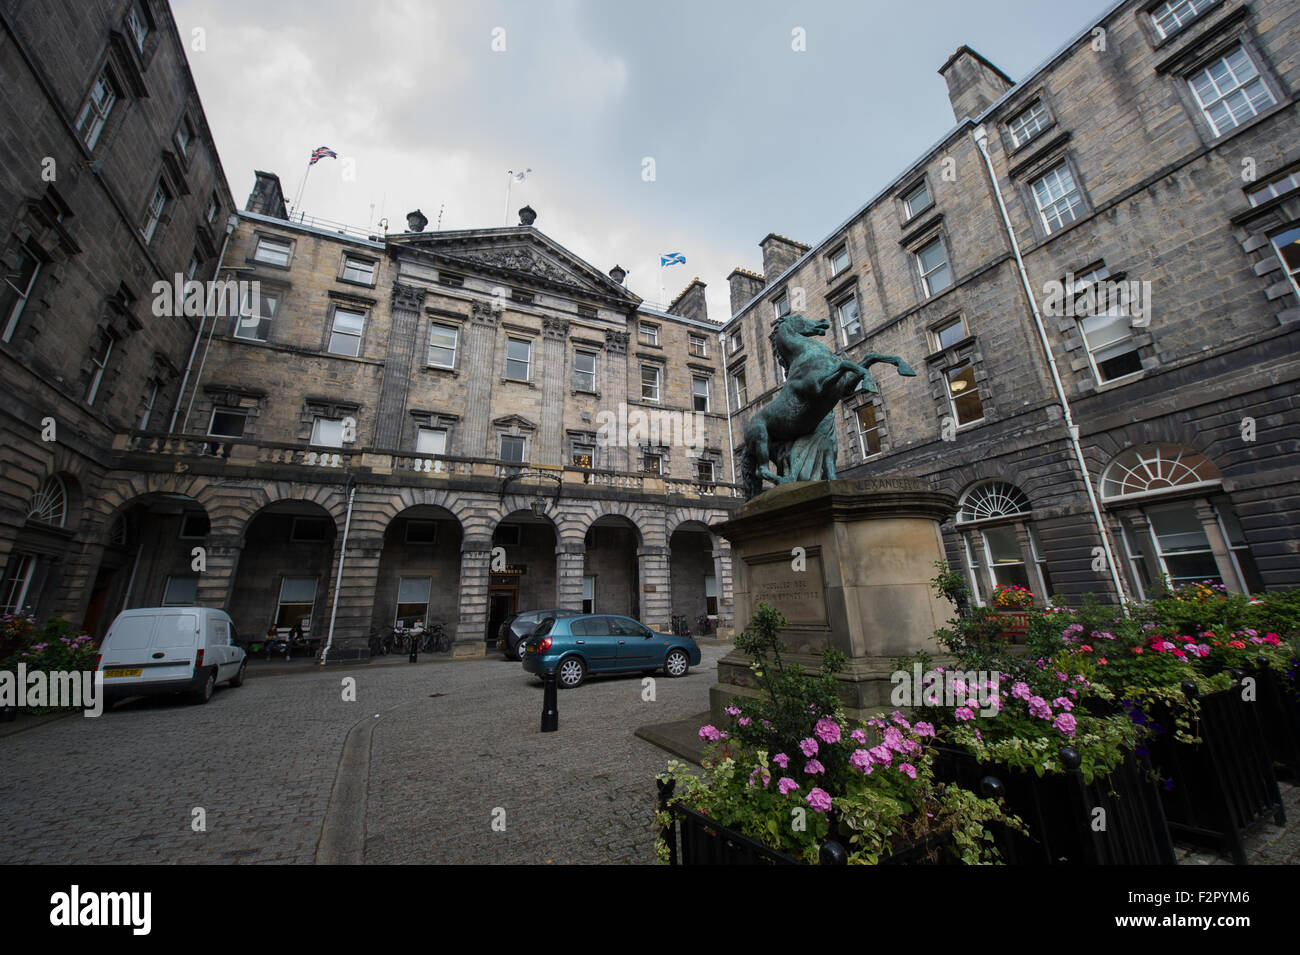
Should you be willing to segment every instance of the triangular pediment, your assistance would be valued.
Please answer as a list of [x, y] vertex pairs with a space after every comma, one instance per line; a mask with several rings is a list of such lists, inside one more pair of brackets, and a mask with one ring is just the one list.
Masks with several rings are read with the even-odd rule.
[[487, 274], [523, 285], [537, 285], [572, 294], [594, 296], [634, 306], [642, 300], [598, 269], [533, 228], [521, 227], [492, 230], [463, 230], [451, 232], [409, 233], [388, 237], [389, 245], [427, 254], [446, 267], [473, 274]]

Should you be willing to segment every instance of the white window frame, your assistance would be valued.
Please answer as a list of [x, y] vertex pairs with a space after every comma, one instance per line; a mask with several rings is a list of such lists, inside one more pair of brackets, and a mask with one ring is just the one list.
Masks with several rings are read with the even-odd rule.
[[[835, 303], [836, 324], [839, 328], [842, 342], [845, 346], [862, 335], [864, 329], [862, 324], [861, 313], [856, 294], [853, 294]], [[856, 330], [851, 332], [845, 322], [844, 309], [851, 303], [856, 311], [856, 317], [852, 320]]]
[[[641, 371], [641, 400], [649, 402], [660, 403], [662, 396], [662, 371], [658, 365], [642, 363], [640, 367]], [[653, 372], [653, 383], [648, 383], [646, 379], [647, 370]], [[647, 386], [654, 392], [647, 396]]]
[[[426, 363], [431, 367], [455, 369], [456, 361], [459, 343], [459, 326], [449, 325], [433, 321], [430, 325], [428, 348], [429, 352], [426, 356]], [[448, 349], [452, 352], [450, 362], [444, 364], [433, 360], [432, 352], [434, 348]], [[443, 344], [435, 345], [433, 340], [436, 329], [451, 333], [452, 344], [450, 346]]]
[[138, 52], [143, 53], [145, 44], [150, 31], [148, 21], [138, 3], [133, 2], [128, 9], [125, 21], [130, 36], [136, 47]]
[[447, 454], [447, 446], [449, 438], [448, 429], [428, 426], [418, 426], [416, 437], [416, 455], [432, 459], [432, 471], [441, 472], [444, 468], [443, 462], [439, 459]]
[[733, 411], [738, 411], [742, 409], [747, 402], [747, 384], [743, 370], [739, 370], [731, 375], [732, 388], [735, 405]]
[[[939, 352], [951, 347], [968, 336], [963, 316], [957, 316], [951, 320], [936, 326], [930, 332], [935, 352]], [[944, 332], [954, 327], [959, 329], [959, 337], [945, 346], [942, 336]]]
[[188, 115], [182, 117], [181, 121], [177, 128], [174, 139], [183, 157], [188, 158], [190, 145], [193, 141], [196, 135], [193, 123], [189, 119]]
[[659, 346], [659, 326], [651, 323], [643, 322], [638, 322], [638, 341], [642, 344], [653, 346]]
[[[1109, 378], [1103, 378], [1100, 366], [1096, 357], [1096, 353], [1113, 347], [1125, 341], [1133, 343], [1131, 348], [1114, 356], [1118, 357], [1122, 354], [1138, 353], [1139, 349], [1134, 340], [1131, 318], [1120, 304], [1114, 304], [1102, 315], [1076, 316], [1076, 325], [1095, 380], [1100, 385], [1108, 385], [1141, 373], [1143, 369], [1140, 367], [1135, 371]], [[1101, 317], [1121, 317], [1129, 320], [1122, 326], [1124, 332], [1123, 336], [1095, 345], [1090, 340], [1084, 324], [1091, 319]], [[1075, 297], [1089, 285], [1105, 280], [1109, 277], [1108, 268], [1103, 265], [1077, 278], [1067, 293]], [[1099, 301], [1101, 296], [1094, 296], [1094, 301]]]
[[692, 356], [708, 358], [708, 338], [704, 335], [693, 333], [689, 333], [688, 344], [688, 351]]
[[[975, 367], [972, 361], [965, 361], [944, 369], [943, 373], [947, 398], [949, 403], [953, 421], [957, 429], [972, 427], [980, 424], [986, 419], [985, 402], [980, 392], [980, 386], [978, 380], [975, 376]], [[981, 412], [980, 417], [966, 422], [961, 422], [956, 405], [956, 394], [951, 387], [952, 378], [950, 376], [952, 372], [970, 369], [973, 381], [970, 393], [979, 396]]]
[[592, 575], [584, 575], [582, 579], [582, 590], [583, 614], [591, 614], [596, 612], [595, 607], [595, 597], [594, 599], [596, 577]]
[[150, 419], [155, 408], [158, 396], [162, 385], [157, 378], [150, 378], [147, 384], [144, 401], [144, 410], [137, 420], [136, 430], [146, 431]]
[[[289, 581], [300, 581], [311, 580], [313, 587], [313, 595], [308, 612], [304, 617], [309, 620], [308, 629], [310, 629], [310, 619], [314, 613], [315, 602], [319, 594], [319, 577], [294, 577], [286, 576], [281, 579], [280, 587], [277, 594], [276, 625], [280, 626], [279, 622], [285, 606], [302, 606], [307, 605], [307, 601], [293, 600], [284, 600], [284, 590]], [[301, 621], [294, 621], [289, 627]]]
[[[642, 452], [642, 472], [662, 477], [664, 473], [663, 468], [663, 455], [658, 453], [650, 452]], [[653, 467], [649, 466], [653, 461]]]
[[1017, 149], [1030, 141], [1050, 125], [1050, 118], [1047, 112], [1046, 107], [1041, 98], [1036, 98], [1031, 104], [1015, 116], [1008, 124], [1008, 132], [1012, 139], [1013, 147]]
[[[507, 338], [506, 360], [504, 377], [509, 380], [518, 381], [531, 381], [532, 361], [531, 362], [532, 340], [517, 338]], [[525, 358], [510, 357], [510, 346], [513, 344], [523, 345], [527, 349]], [[522, 376], [510, 373], [512, 363], [516, 365], [523, 364], [524, 372]]]
[[[697, 483], [706, 486], [711, 486], [717, 483], [716, 478], [717, 467], [713, 461], [702, 460], [697, 462]], [[703, 473], [704, 468], [708, 468], [708, 474], [707, 479]]]
[[[247, 409], [233, 408], [226, 406], [214, 406], [211, 412], [209, 421], [208, 436], [234, 440], [243, 437], [247, 430]], [[218, 414], [226, 414], [240, 418], [244, 423], [239, 435], [234, 435], [214, 432], [215, 419]]]
[[147, 244], [151, 242], [156, 232], [157, 228], [167, 204], [171, 197], [170, 193], [160, 177], [147, 207], [144, 222], [141, 227], [141, 232]]
[[1287, 236], [1293, 236], [1292, 241], [1286, 244], [1291, 245], [1300, 244], [1300, 225], [1297, 225], [1269, 237], [1270, 244], [1282, 265], [1284, 271], [1292, 285], [1294, 293], [1300, 299], [1300, 259], [1294, 267], [1284, 258], [1279, 240]]
[[[291, 240], [275, 236], [258, 235], [253, 256], [254, 261], [265, 264], [287, 268], [292, 255], [293, 244]], [[283, 261], [280, 260], [279, 247], [283, 246]]]
[[[197, 602], [197, 589], [199, 580], [198, 576], [188, 575], [169, 575], [166, 579], [160, 606], [175, 607], [195, 606]], [[171, 596], [174, 584], [192, 585], [193, 591], [193, 599], [178, 599]], [[185, 592], [179, 596], [188, 597], [190, 588], [186, 585]]]
[[743, 339], [743, 335], [741, 326], [737, 325], [729, 335], [729, 343], [730, 353], [734, 354], [742, 348], [744, 344]]
[[[528, 441], [526, 435], [500, 434], [498, 438], [498, 446], [499, 460], [507, 462], [514, 466], [521, 466], [528, 461]], [[517, 460], [505, 457], [505, 444], [507, 440], [519, 442], [520, 456]]]
[[[852, 263], [847, 240], [826, 256], [829, 274], [832, 280], [847, 272], [851, 267]], [[843, 259], [842, 266], [837, 267], [837, 261], [842, 257]]]
[[[313, 419], [312, 431], [310, 439], [311, 446], [324, 448], [341, 449], [344, 445], [343, 435], [345, 430], [343, 418], [332, 418], [322, 415], [316, 415]], [[337, 425], [338, 433], [337, 444], [331, 441], [332, 435], [327, 433], [326, 428]]]
[[1296, 170], [1284, 176], [1273, 179], [1247, 192], [1247, 197], [1252, 207], [1258, 206], [1272, 199], [1300, 189], [1300, 170]]
[[[1193, 97], [1217, 139], [1275, 105], [1277, 100], [1244, 45], [1240, 44], [1210, 64], [1186, 78]], [[1239, 92], [1240, 92], [1250, 113], [1239, 120], [1232, 106], [1225, 102]], [[1224, 105], [1232, 122], [1222, 128], [1210, 111], [1220, 104]], [[1253, 98], [1246, 88], [1257, 83], [1269, 101], [1257, 108]], [[1218, 66], [1223, 66], [1234, 84], [1229, 87], [1221, 86], [1211, 71]], [[1203, 78], [1207, 80], [1216, 96], [1206, 102], [1197, 86], [1197, 81]], [[1246, 76], [1240, 61], [1235, 69], [1230, 59], [1237, 53], [1241, 53], [1241, 58], [1250, 72]], [[1239, 76], [1239, 69], [1245, 77]]]
[[38, 556], [30, 553], [13, 551], [9, 562], [18, 561], [12, 576], [7, 574], [3, 580], [8, 584], [7, 591], [3, 596], [4, 604], [0, 611], [7, 614], [20, 614], [25, 606], [38, 563]]
[[[878, 410], [873, 402], [868, 402], [854, 409], [854, 419], [855, 431], [858, 437], [861, 456], [865, 460], [883, 453], [879, 432], [880, 428], [880, 420]], [[861, 413], [866, 408], [871, 408], [874, 425], [870, 428], [863, 428]], [[876, 437], [877, 451], [868, 451], [867, 436], [869, 432], [874, 432]]]
[[[345, 357], [360, 357], [368, 315], [365, 311], [341, 306], [334, 306], [331, 317], [331, 325], [327, 349], [329, 354]], [[360, 327], [356, 332], [349, 329], [339, 330], [339, 318], [340, 314], [360, 319]], [[337, 350], [335, 340], [336, 336], [340, 338], [340, 345], [345, 340], [355, 340], [356, 352], [350, 352]]]
[[[1157, 35], [1163, 40], [1179, 32], [1196, 19], [1207, 9], [1214, 4], [1215, 0], [1166, 0], [1148, 12]], [[1166, 28], [1172, 21], [1172, 29]], [[1163, 16], [1165, 23], [1160, 22]]]
[[[429, 615], [429, 608], [432, 602], [433, 588], [433, 580], [431, 576], [411, 575], [401, 575], [394, 604], [394, 619], [393, 624], [396, 628], [401, 620], [423, 621], [427, 623]], [[401, 606], [418, 606], [421, 601], [408, 601], [403, 603], [401, 599], [402, 587], [403, 582], [408, 580], [423, 581], [425, 585], [425, 600], [423, 601], [424, 611], [420, 614], [401, 613]]]
[[788, 292], [783, 292], [781, 296], [773, 302], [774, 316], [777, 320], [786, 315], [791, 314], [791, 310]]
[[[581, 391], [596, 392], [597, 376], [598, 353], [592, 350], [579, 348], [574, 350], [574, 370], [573, 387]], [[579, 358], [590, 359], [591, 366], [589, 371], [579, 368]]]
[[265, 342], [270, 340], [271, 329], [276, 318], [280, 297], [279, 292], [269, 292], [260, 288], [258, 298], [259, 312], [256, 323], [246, 324], [244, 314], [244, 305], [241, 301], [238, 315], [234, 318], [234, 328], [232, 337], [243, 340]]
[[[922, 180], [902, 197], [902, 200], [906, 221], [910, 221], [934, 205], [934, 200], [926, 181]], [[925, 196], [925, 203], [915, 205], [914, 201], [922, 192]]]
[[120, 95], [111, 70], [106, 64], [97, 77], [78, 117], [76, 127], [81, 140], [88, 150], [93, 150]]
[[1084, 209], [1082, 193], [1067, 162], [1062, 161], [1037, 179], [1030, 185], [1042, 226], [1048, 235], [1054, 234], [1080, 218]]
[[5, 283], [17, 296], [4, 325], [2, 340], [6, 343], [10, 341], [31, 294], [43, 263], [40, 257], [36, 256], [25, 243], [20, 243], [18, 247], [19, 254], [35, 263], [24, 289], [20, 289], [10, 281], [9, 275], [5, 274]]
[[[932, 298], [937, 294], [953, 286], [953, 275], [946, 247], [941, 236], [938, 236], [918, 249], [914, 254], [917, 265], [923, 292], [926, 299]], [[932, 248], [937, 248], [942, 254], [942, 262], [926, 272], [923, 255]], [[947, 283], [942, 288], [936, 289], [932, 288], [931, 277], [942, 271], [947, 271]]]
[[87, 405], [93, 406], [97, 398], [108, 363], [111, 357], [116, 340], [113, 336], [108, 334], [101, 353], [93, 353], [91, 359], [94, 368], [86, 395], [85, 401]]
[[[711, 411], [711, 383], [708, 376], [700, 375], [692, 375], [692, 410], [707, 413]], [[697, 407], [697, 399], [704, 398], [704, 408]], [[701, 394], [697, 387], [703, 382], [703, 393]]]
[[341, 277], [343, 280], [373, 287], [375, 283], [376, 275], [378, 268], [378, 261], [345, 253], [343, 259], [343, 265]]

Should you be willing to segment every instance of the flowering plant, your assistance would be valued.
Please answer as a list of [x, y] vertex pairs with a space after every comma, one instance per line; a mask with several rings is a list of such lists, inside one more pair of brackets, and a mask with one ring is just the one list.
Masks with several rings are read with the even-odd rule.
[[1000, 609], [1028, 609], [1034, 606], [1034, 595], [1029, 589], [1016, 585], [997, 585], [993, 595], [993, 604]]
[[[6, 615], [0, 622], [0, 644], [17, 647], [14, 651], [0, 663], [0, 669], [17, 673], [19, 663], [24, 664], [27, 672], [86, 671], [94, 668], [98, 653], [98, 644], [87, 634], [74, 635], [71, 626], [61, 618], [52, 618], [38, 630], [32, 617]], [[23, 707], [25, 712], [51, 712], [58, 708], [48, 707]]]

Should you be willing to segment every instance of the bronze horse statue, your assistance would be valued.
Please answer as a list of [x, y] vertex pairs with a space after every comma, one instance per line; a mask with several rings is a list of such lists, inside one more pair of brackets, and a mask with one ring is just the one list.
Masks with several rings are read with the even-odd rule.
[[[770, 337], [775, 357], [787, 374], [784, 386], [774, 399], [751, 417], [744, 430], [744, 449], [741, 456], [742, 479], [746, 500], [761, 494], [765, 480], [778, 484], [797, 481], [834, 480], [837, 442], [833, 412], [838, 403], [860, 389], [877, 394], [878, 388], [868, 369], [873, 363], [892, 363], [901, 376], [915, 376], [915, 371], [900, 357], [867, 352], [857, 363], [840, 357], [816, 337], [825, 335], [831, 326], [827, 320], [814, 321], [802, 315], [788, 314], [775, 320]], [[776, 474], [768, 467], [769, 461], [777, 464]]]

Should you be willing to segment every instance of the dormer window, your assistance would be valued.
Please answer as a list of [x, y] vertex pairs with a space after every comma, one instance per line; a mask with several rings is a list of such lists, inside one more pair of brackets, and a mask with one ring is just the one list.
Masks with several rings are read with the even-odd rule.
[[928, 189], [928, 185], [923, 181], [903, 197], [903, 203], [907, 219], [910, 220], [914, 218], [920, 213], [934, 204]]
[[1023, 146], [1048, 126], [1050, 121], [1046, 109], [1041, 100], [1036, 100], [1024, 110], [1015, 116], [1008, 125], [1008, 130], [1011, 136], [1013, 144], [1016, 148]]
[[1162, 40], [1179, 31], [1214, 4], [1217, 0], [1167, 0], [1150, 10], [1150, 15], [1156, 30]]

